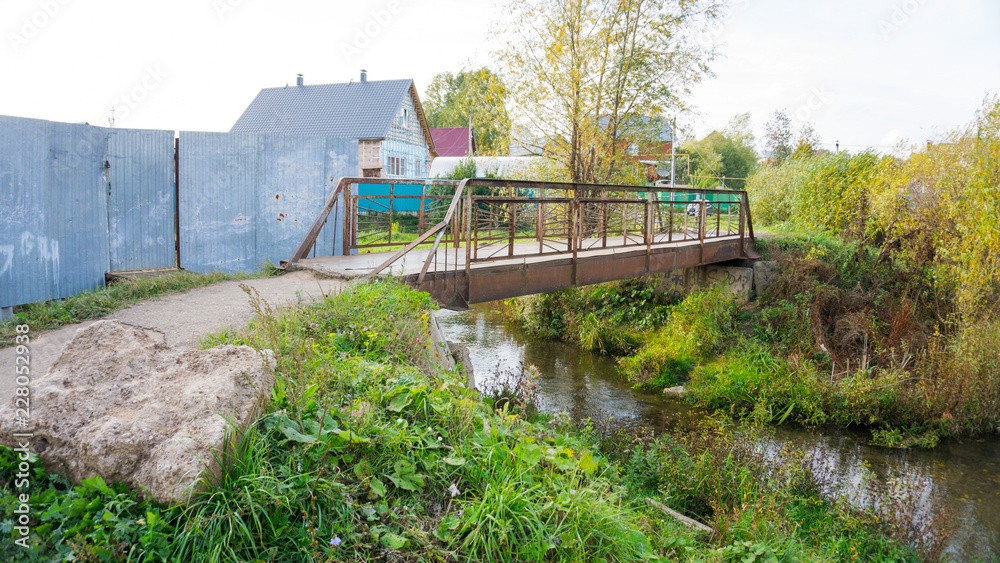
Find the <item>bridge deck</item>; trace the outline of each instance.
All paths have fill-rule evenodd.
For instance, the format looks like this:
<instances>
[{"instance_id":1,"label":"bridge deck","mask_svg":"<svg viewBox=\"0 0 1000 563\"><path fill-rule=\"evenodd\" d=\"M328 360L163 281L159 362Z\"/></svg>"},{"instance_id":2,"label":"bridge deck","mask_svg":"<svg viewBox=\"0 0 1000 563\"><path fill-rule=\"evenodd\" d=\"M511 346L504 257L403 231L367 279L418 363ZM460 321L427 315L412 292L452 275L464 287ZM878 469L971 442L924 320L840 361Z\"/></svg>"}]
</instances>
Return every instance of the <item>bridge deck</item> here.
<instances>
[{"instance_id":1,"label":"bridge deck","mask_svg":"<svg viewBox=\"0 0 1000 563\"><path fill-rule=\"evenodd\" d=\"M339 278L364 277L398 251L389 251L343 256L304 258L289 267L296 269L305 269ZM538 242L524 241L515 243L512 256L504 257L508 246L505 241L492 250L505 253L487 261L473 261L470 269L481 270L518 265L529 266L564 260L572 256L571 251L538 256L539 246ZM602 239L582 239L581 250L576 254L580 259L602 257L613 259L617 256L633 255L646 252L646 246L622 245L622 237L608 237L606 248L602 246ZM415 276L419 274L429 253L430 248L417 248L384 270L379 275L401 277ZM443 245L437 250L438 260L431 263L427 274L464 269L466 260L466 249L461 245L457 250L452 246L445 249ZM699 239L685 240L650 244L652 252L660 252L664 250L699 247ZM739 235L710 239L712 243L726 241L739 243ZM444 260L447 253L447 268Z\"/></svg>"},{"instance_id":2,"label":"bridge deck","mask_svg":"<svg viewBox=\"0 0 1000 563\"><path fill-rule=\"evenodd\" d=\"M634 277L638 275L667 273L672 270L744 257L739 235L710 239L702 247L699 240L664 242L650 245L648 254L645 246L620 246L616 248L596 248L578 251L576 260L570 252L537 257L539 243L527 241L515 243L513 257L474 262L469 267L470 277L476 279L489 279L489 283L473 284L455 277L464 279L465 247L439 248L437 264L432 260L426 278L418 287L431 293L448 307L461 308L468 304ZM395 251L346 256L305 258L289 267L310 270L337 278L353 278L366 276L396 252ZM415 249L378 275L396 276L414 285L430 249ZM466 293L462 301L454 302L448 299L449 295ZM603 242L597 239L582 239L583 246ZM609 236L607 246L621 245L621 238L613 242ZM586 264L585 268L577 270L576 264ZM444 255L448 253L447 267Z\"/></svg>"}]
</instances>

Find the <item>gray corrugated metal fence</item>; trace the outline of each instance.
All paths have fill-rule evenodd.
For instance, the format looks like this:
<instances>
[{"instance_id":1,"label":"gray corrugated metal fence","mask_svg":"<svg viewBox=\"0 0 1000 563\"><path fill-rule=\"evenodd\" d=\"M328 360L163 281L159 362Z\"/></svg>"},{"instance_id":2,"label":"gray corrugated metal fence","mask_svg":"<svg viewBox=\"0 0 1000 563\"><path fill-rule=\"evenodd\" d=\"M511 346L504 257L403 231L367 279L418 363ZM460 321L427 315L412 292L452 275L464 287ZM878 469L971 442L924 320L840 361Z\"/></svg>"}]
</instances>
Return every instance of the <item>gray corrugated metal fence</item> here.
<instances>
[{"instance_id":1,"label":"gray corrugated metal fence","mask_svg":"<svg viewBox=\"0 0 1000 563\"><path fill-rule=\"evenodd\" d=\"M276 264L290 256L309 229L339 177L355 174L358 168L357 141L336 138L240 133L212 133L182 132L179 139L181 268L198 272L220 271L229 272L255 271L266 261ZM341 254L343 205L338 205L337 216L330 219L317 240L316 246Z\"/></svg>"},{"instance_id":2,"label":"gray corrugated metal fence","mask_svg":"<svg viewBox=\"0 0 1000 563\"><path fill-rule=\"evenodd\" d=\"M103 167L107 138L105 130L96 127L0 116L0 307L71 296L88 289L102 286L109 262L108 229L108 201Z\"/></svg>"},{"instance_id":3,"label":"gray corrugated metal fence","mask_svg":"<svg viewBox=\"0 0 1000 563\"><path fill-rule=\"evenodd\" d=\"M108 271L167 268L176 266L174 217L175 205L173 132L103 128L12 117L0 116L0 308L65 297L102 286ZM258 134L184 133L180 137L179 203L181 267L195 271L250 272L267 261L277 264L291 255L316 217L338 178L358 174L357 140ZM343 205L320 234L315 247L339 254L342 248Z\"/></svg>"},{"instance_id":4,"label":"gray corrugated metal fence","mask_svg":"<svg viewBox=\"0 0 1000 563\"><path fill-rule=\"evenodd\" d=\"M111 129L108 133L107 165L109 204L108 216L110 233L110 270L117 271L170 268L176 267L174 224L174 133L170 131Z\"/></svg>"}]
</instances>

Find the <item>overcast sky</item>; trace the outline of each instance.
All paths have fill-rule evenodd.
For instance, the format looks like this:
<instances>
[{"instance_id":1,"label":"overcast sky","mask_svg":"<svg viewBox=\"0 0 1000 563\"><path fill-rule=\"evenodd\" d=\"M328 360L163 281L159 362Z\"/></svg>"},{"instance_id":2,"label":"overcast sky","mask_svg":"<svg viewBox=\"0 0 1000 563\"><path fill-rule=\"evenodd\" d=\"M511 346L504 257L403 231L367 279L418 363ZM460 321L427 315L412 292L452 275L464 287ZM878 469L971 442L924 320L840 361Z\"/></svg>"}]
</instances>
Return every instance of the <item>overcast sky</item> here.
<instances>
[{"instance_id":1,"label":"overcast sky","mask_svg":"<svg viewBox=\"0 0 1000 563\"><path fill-rule=\"evenodd\" d=\"M488 30L497 13L494 0L179 0L155 2L128 0L1 0L0 13L2 86L0 90L0 114L106 126L113 105L118 127L227 131L261 88L294 84L296 73L304 73L307 85L357 80L359 68L367 68L370 80L413 78L422 93L435 73L491 63ZM727 18L700 40L716 45L721 55L712 66L716 76L695 87L690 102L698 112L678 119L688 133L699 137L724 126L732 115L750 111L758 138L775 108L785 108L797 126L812 121L825 145L860 150L866 147L887 148L904 139L917 145L970 122L986 95L1000 91L1000 1L986 0L733 0Z\"/></svg>"}]
</instances>

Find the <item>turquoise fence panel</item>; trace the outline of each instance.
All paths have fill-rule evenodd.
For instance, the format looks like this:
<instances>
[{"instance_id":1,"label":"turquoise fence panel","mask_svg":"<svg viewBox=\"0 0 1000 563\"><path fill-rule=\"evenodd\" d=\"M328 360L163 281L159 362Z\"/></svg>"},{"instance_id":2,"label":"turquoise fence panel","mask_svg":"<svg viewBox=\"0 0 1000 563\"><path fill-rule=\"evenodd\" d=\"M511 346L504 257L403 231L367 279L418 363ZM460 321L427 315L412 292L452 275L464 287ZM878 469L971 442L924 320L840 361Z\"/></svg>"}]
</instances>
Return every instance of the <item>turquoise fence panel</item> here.
<instances>
[{"instance_id":1,"label":"turquoise fence panel","mask_svg":"<svg viewBox=\"0 0 1000 563\"><path fill-rule=\"evenodd\" d=\"M394 213L419 213L420 197L423 193L424 185L393 185L393 196L419 196L413 199L398 199L394 197L392 204ZM390 192L390 186L386 184L359 184L357 188L359 196L368 196L372 195L383 196L388 196ZM386 211L389 199L380 200L362 199L358 201L358 209L363 212Z\"/></svg>"}]
</instances>

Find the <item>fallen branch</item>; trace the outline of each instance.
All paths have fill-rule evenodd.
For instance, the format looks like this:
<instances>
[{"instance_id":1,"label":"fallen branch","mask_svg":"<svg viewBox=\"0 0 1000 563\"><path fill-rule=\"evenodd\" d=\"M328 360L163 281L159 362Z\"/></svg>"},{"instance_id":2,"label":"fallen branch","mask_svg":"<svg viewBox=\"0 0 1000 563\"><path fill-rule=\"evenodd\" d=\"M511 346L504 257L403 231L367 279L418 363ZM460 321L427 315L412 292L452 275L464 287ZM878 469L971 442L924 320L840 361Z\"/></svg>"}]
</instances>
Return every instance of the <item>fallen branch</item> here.
<instances>
[{"instance_id":1,"label":"fallen branch","mask_svg":"<svg viewBox=\"0 0 1000 563\"><path fill-rule=\"evenodd\" d=\"M645 502L651 506L658 509L669 516L677 520L686 526L693 529L711 534L713 534L715 530L708 526L681 514L650 498L645 498Z\"/></svg>"}]
</instances>

